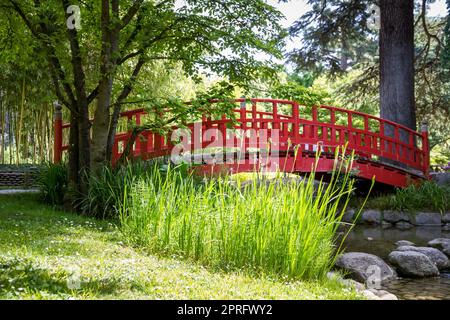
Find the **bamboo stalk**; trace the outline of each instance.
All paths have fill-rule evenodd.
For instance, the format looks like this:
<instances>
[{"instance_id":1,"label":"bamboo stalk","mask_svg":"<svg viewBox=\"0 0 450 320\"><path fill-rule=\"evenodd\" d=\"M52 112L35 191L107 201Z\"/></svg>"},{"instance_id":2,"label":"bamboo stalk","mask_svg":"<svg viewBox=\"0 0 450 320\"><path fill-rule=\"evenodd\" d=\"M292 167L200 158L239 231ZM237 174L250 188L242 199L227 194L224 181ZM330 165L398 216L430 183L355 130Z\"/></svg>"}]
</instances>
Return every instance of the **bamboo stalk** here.
<instances>
[{"instance_id":1,"label":"bamboo stalk","mask_svg":"<svg viewBox=\"0 0 450 320\"><path fill-rule=\"evenodd\" d=\"M3 102L3 95L2 97L0 107L1 108L0 112L1 120L0 129L2 133L1 140L1 146L0 155L1 163L4 164L5 162L5 145L6 145L5 141L6 133L5 135L6 117L6 109Z\"/></svg>"},{"instance_id":2,"label":"bamboo stalk","mask_svg":"<svg viewBox=\"0 0 450 320\"><path fill-rule=\"evenodd\" d=\"M23 80L22 87L22 91L20 108L19 115L19 120L17 132L16 147L16 164L18 165L20 162L20 152L22 131L23 123L23 114L25 98L25 77Z\"/></svg>"}]
</instances>

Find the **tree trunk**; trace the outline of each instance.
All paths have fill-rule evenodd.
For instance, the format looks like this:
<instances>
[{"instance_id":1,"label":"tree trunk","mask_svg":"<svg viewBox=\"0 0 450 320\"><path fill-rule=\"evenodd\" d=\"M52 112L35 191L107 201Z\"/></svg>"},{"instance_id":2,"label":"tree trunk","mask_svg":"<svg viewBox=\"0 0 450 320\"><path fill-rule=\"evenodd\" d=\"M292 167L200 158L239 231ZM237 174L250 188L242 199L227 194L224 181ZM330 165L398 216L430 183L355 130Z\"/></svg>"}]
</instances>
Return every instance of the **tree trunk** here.
<instances>
[{"instance_id":1,"label":"tree trunk","mask_svg":"<svg viewBox=\"0 0 450 320\"><path fill-rule=\"evenodd\" d=\"M110 129L110 110L114 71L114 55L118 52L119 33L120 29L117 23L119 19L119 1L113 0L111 4L114 21L115 22L111 23L110 14L110 6L108 0L102 0L102 14L101 18L102 44L101 63L100 68L101 80L99 84L99 93L97 99L97 105L94 116L92 140L92 149L91 168L95 174L105 163L110 158L107 154L108 148L108 140Z\"/></svg>"},{"instance_id":2,"label":"tree trunk","mask_svg":"<svg viewBox=\"0 0 450 320\"><path fill-rule=\"evenodd\" d=\"M111 161L112 152L115 141L115 137L119 118L121 109L121 104L128 96L131 93L133 84L136 80L142 68L146 62L144 58L140 57L134 68L133 72L128 82L124 87L119 95L116 102L113 107L113 111L110 122L109 128L107 150L107 161Z\"/></svg>"},{"instance_id":3,"label":"tree trunk","mask_svg":"<svg viewBox=\"0 0 450 320\"><path fill-rule=\"evenodd\" d=\"M82 195L86 195L88 191L88 181L86 180L90 171L91 148L90 133L91 123L90 123L88 106L86 101L86 105L79 105L80 114L77 118L78 122L78 151L79 168L78 175L79 173L79 178L78 182L79 190Z\"/></svg>"},{"instance_id":4,"label":"tree trunk","mask_svg":"<svg viewBox=\"0 0 450 320\"><path fill-rule=\"evenodd\" d=\"M416 131L416 122L414 92L414 19L413 12L414 0L380 0L381 24L379 41L380 67L380 111L382 119L387 119L406 126ZM386 127L386 134L392 134L394 129Z\"/></svg>"},{"instance_id":5,"label":"tree trunk","mask_svg":"<svg viewBox=\"0 0 450 320\"><path fill-rule=\"evenodd\" d=\"M92 151L91 168L94 173L98 171L105 163L107 158L106 155L109 127L109 107L111 100L111 95L112 83L111 79L106 79L106 81L102 81L100 85L96 109L94 117L92 139Z\"/></svg>"},{"instance_id":6,"label":"tree trunk","mask_svg":"<svg viewBox=\"0 0 450 320\"><path fill-rule=\"evenodd\" d=\"M64 207L68 210L73 210L73 200L74 202L73 194L80 192L79 187L79 139L78 126L79 126L76 114L71 113L70 123L69 144L69 152L68 175L68 183L69 191L64 196Z\"/></svg>"},{"instance_id":7,"label":"tree trunk","mask_svg":"<svg viewBox=\"0 0 450 320\"><path fill-rule=\"evenodd\" d=\"M347 40L341 29L341 44L340 63L340 67L343 72L346 72L348 68L348 56L349 46L347 42Z\"/></svg>"}]
</instances>

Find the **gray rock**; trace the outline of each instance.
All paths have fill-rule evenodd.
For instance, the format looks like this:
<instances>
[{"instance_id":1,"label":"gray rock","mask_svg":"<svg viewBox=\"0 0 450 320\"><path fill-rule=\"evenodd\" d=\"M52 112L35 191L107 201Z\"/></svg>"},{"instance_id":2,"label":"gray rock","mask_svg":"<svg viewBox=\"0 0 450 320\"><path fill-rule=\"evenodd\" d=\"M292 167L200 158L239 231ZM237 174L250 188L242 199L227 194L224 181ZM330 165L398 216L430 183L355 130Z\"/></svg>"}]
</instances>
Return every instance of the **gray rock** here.
<instances>
[{"instance_id":1,"label":"gray rock","mask_svg":"<svg viewBox=\"0 0 450 320\"><path fill-rule=\"evenodd\" d=\"M441 270L446 269L449 265L449 260L446 255L437 249L436 248L426 247L405 246L401 246L396 249L396 251L412 251L421 253L426 255L436 266L439 270Z\"/></svg>"},{"instance_id":2,"label":"gray rock","mask_svg":"<svg viewBox=\"0 0 450 320\"><path fill-rule=\"evenodd\" d=\"M440 213L426 212L420 212L415 215L414 220L414 224L419 225L441 225L441 215Z\"/></svg>"},{"instance_id":3,"label":"gray rock","mask_svg":"<svg viewBox=\"0 0 450 320\"><path fill-rule=\"evenodd\" d=\"M381 300L381 298L379 297L371 291L369 290L365 290L361 293L363 293L363 296L369 300Z\"/></svg>"},{"instance_id":4,"label":"gray rock","mask_svg":"<svg viewBox=\"0 0 450 320\"><path fill-rule=\"evenodd\" d=\"M352 279L343 279L342 282L345 286L355 289L355 291L362 292L365 290L365 285Z\"/></svg>"},{"instance_id":5,"label":"gray rock","mask_svg":"<svg viewBox=\"0 0 450 320\"><path fill-rule=\"evenodd\" d=\"M450 257L450 244L444 244L443 247L442 252L448 256L446 257Z\"/></svg>"},{"instance_id":6,"label":"gray rock","mask_svg":"<svg viewBox=\"0 0 450 320\"><path fill-rule=\"evenodd\" d=\"M438 185L443 186L450 185L450 172L440 172L436 173L431 173L431 176L432 178Z\"/></svg>"},{"instance_id":7,"label":"gray rock","mask_svg":"<svg viewBox=\"0 0 450 320\"><path fill-rule=\"evenodd\" d=\"M443 215L442 218L442 222L445 223L450 223L450 213L447 213Z\"/></svg>"},{"instance_id":8,"label":"gray rock","mask_svg":"<svg viewBox=\"0 0 450 320\"><path fill-rule=\"evenodd\" d=\"M407 240L400 240L395 243L395 244L397 247L404 246L414 246L416 245L412 242Z\"/></svg>"},{"instance_id":9,"label":"gray rock","mask_svg":"<svg viewBox=\"0 0 450 320\"><path fill-rule=\"evenodd\" d=\"M439 271L434 263L424 254L419 252L409 251L392 251L388 257L390 262L396 267L399 274L408 277L430 277L439 275Z\"/></svg>"},{"instance_id":10,"label":"gray rock","mask_svg":"<svg viewBox=\"0 0 450 320\"><path fill-rule=\"evenodd\" d=\"M396 223L402 221L410 222L410 217L406 213L397 211L383 211L383 220L384 220L391 223Z\"/></svg>"},{"instance_id":11,"label":"gray rock","mask_svg":"<svg viewBox=\"0 0 450 320\"><path fill-rule=\"evenodd\" d=\"M448 238L437 238L428 242L428 246L431 247L441 250L444 249L444 245L450 245L450 239Z\"/></svg>"},{"instance_id":12,"label":"gray rock","mask_svg":"<svg viewBox=\"0 0 450 320\"><path fill-rule=\"evenodd\" d=\"M381 212L378 210L365 210L362 214L362 221L366 223L375 224L380 224L381 222Z\"/></svg>"},{"instance_id":13,"label":"gray rock","mask_svg":"<svg viewBox=\"0 0 450 320\"><path fill-rule=\"evenodd\" d=\"M383 290L372 289L368 289L368 291L372 292L375 295L381 299L379 300L398 300L398 298L393 294L387 291Z\"/></svg>"},{"instance_id":14,"label":"gray rock","mask_svg":"<svg viewBox=\"0 0 450 320\"><path fill-rule=\"evenodd\" d=\"M348 209L344 214L342 218L342 222L351 223L353 223L355 218L356 213L354 209Z\"/></svg>"},{"instance_id":15,"label":"gray rock","mask_svg":"<svg viewBox=\"0 0 450 320\"><path fill-rule=\"evenodd\" d=\"M442 230L446 231L450 231L450 223L448 223L442 226Z\"/></svg>"},{"instance_id":16,"label":"gray rock","mask_svg":"<svg viewBox=\"0 0 450 320\"><path fill-rule=\"evenodd\" d=\"M400 221L395 224L396 229L397 228L403 230L409 229L413 227L414 226L410 223L405 221Z\"/></svg>"},{"instance_id":17,"label":"gray rock","mask_svg":"<svg viewBox=\"0 0 450 320\"><path fill-rule=\"evenodd\" d=\"M380 268L380 281L390 280L396 278L396 272L380 258L374 255L360 252L350 252L340 255L337 259L335 265L339 268L344 270L348 272L348 276L356 281L365 283L369 277L373 277L374 273L374 268Z\"/></svg>"},{"instance_id":18,"label":"gray rock","mask_svg":"<svg viewBox=\"0 0 450 320\"><path fill-rule=\"evenodd\" d=\"M383 294L385 295L380 296L380 300L398 300L398 297L397 296L393 294L388 292L389 293Z\"/></svg>"}]
</instances>

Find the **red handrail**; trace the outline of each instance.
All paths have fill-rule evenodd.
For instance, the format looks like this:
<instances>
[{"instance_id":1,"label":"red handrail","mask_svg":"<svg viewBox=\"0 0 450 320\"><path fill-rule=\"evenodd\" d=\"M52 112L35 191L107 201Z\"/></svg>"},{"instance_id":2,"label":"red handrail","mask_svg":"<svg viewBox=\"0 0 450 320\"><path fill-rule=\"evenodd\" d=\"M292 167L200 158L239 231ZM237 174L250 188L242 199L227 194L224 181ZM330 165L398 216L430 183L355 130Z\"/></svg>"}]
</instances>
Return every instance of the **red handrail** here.
<instances>
[{"instance_id":1,"label":"red handrail","mask_svg":"<svg viewBox=\"0 0 450 320\"><path fill-rule=\"evenodd\" d=\"M302 151L308 151L311 145L319 143L323 146L324 150L331 150L336 147L348 143L348 152L353 151L361 158L370 161L387 160L406 165L407 169L418 170L427 178L429 173L429 149L427 128L423 126L421 134L400 124L371 115L356 111L324 105L307 108L294 101L275 99L249 99L241 98L232 101L240 106L234 110L237 117L234 128L247 130L260 128L273 129L279 129L282 137L280 141L280 149L286 149L288 145L295 145L300 146ZM134 145L134 156L149 158L169 154L173 146L167 137L148 131L144 131ZM63 151L68 149L67 145L62 144L62 131L71 126L58 121L55 116L55 163L61 160ZM214 120L205 115L197 124L205 128L215 129L225 133L232 120L224 116L220 119ZM112 158L114 164L121 155L120 145L125 144L130 137L130 131L116 134ZM141 123L141 118L146 116L147 112L143 108L134 110L122 112L119 116L137 124ZM191 149L195 150L199 146L204 147L209 141L203 137L193 137L191 141ZM268 104L270 111L263 111L257 107L262 104ZM354 122L358 117L361 122L361 127L355 126ZM246 150L252 147L246 139L245 146ZM192 130L192 137L195 123L188 125ZM287 105L288 112L281 112ZM330 120L322 120L324 115ZM200 144L194 144L195 138ZM223 139L227 142L226 133ZM210 102L217 103L218 99ZM247 107L248 102L251 107Z\"/></svg>"}]
</instances>

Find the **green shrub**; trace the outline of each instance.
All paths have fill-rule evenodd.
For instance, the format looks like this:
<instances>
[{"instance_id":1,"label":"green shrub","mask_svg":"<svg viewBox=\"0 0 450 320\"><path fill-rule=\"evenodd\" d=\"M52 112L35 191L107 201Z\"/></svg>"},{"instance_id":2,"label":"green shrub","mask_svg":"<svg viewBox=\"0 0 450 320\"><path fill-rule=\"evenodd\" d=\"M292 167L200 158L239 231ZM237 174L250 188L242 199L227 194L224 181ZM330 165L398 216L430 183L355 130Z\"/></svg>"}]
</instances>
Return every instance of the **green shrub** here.
<instances>
[{"instance_id":1,"label":"green shrub","mask_svg":"<svg viewBox=\"0 0 450 320\"><path fill-rule=\"evenodd\" d=\"M399 210L403 210L412 212L423 209L426 210L432 210L442 212L450 210L450 187L442 187L431 181L427 181L417 186L411 185L406 188L396 190L394 195L389 198L388 204L390 209Z\"/></svg>"},{"instance_id":2,"label":"green shrub","mask_svg":"<svg viewBox=\"0 0 450 320\"><path fill-rule=\"evenodd\" d=\"M161 177L165 175L166 168L161 161L146 162L134 161L124 166L120 166L115 168L108 166L103 167L99 173L88 177L89 186L87 195L81 197L79 204L80 209L84 214L100 218L118 218L119 214L119 207L122 202L124 195L125 187L132 185L140 179L147 180L150 174L153 170L157 170L161 173ZM187 170L185 166L178 166L177 171L180 175L180 179L186 176Z\"/></svg>"},{"instance_id":3,"label":"green shrub","mask_svg":"<svg viewBox=\"0 0 450 320\"><path fill-rule=\"evenodd\" d=\"M67 167L64 163L58 164L48 163L44 165L39 174L37 181L43 201L51 205L63 205L64 196L67 191L68 179L68 174Z\"/></svg>"},{"instance_id":4,"label":"green shrub","mask_svg":"<svg viewBox=\"0 0 450 320\"><path fill-rule=\"evenodd\" d=\"M285 182L281 174L271 180L255 180L250 184L245 185L227 176L217 179L206 180L199 185L192 177L180 178L181 173L170 169L164 174L155 166L148 174L127 183L121 208L120 222L121 230L128 241L146 247L157 254L178 255L209 265L228 270L237 268L259 273L266 273L294 278L323 278L330 269L339 250L335 235L354 183L340 183L341 187L337 187L335 177L330 184L315 182L313 174L302 182Z\"/></svg>"},{"instance_id":5,"label":"green shrub","mask_svg":"<svg viewBox=\"0 0 450 320\"><path fill-rule=\"evenodd\" d=\"M145 174L144 166L140 163L136 163L131 165L114 168L107 166L103 167L99 173L88 177L89 186L87 195L81 197L79 204L81 210L84 214L97 217L98 218L117 218L118 216L117 204L119 204L123 198L124 189L125 185L131 184L136 179Z\"/></svg>"},{"instance_id":6,"label":"green shrub","mask_svg":"<svg viewBox=\"0 0 450 320\"><path fill-rule=\"evenodd\" d=\"M450 187L439 186L434 181L426 181L419 185L411 185L405 188L397 188L392 194L375 196L367 200L367 207L380 209L383 210L395 210L413 213L422 210L429 210L443 213L450 211ZM353 198L351 205L357 207L363 199Z\"/></svg>"}]
</instances>

